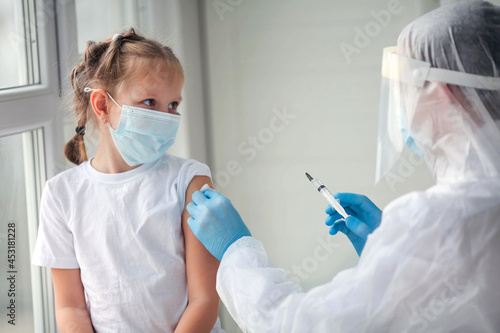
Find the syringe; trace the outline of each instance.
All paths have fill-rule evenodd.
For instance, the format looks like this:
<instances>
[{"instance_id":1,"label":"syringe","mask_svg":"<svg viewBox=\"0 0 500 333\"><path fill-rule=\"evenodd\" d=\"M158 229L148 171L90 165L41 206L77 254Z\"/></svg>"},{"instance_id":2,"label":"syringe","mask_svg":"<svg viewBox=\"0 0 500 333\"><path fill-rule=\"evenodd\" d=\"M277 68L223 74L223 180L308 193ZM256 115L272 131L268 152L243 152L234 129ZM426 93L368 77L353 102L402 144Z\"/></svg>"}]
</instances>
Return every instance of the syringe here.
<instances>
[{"instance_id":1,"label":"syringe","mask_svg":"<svg viewBox=\"0 0 500 333\"><path fill-rule=\"evenodd\" d=\"M345 219L349 216L345 211L343 207L340 205L339 201L335 199L331 192L318 180L313 178L306 172L305 174L307 177L322 195L325 197L332 207L334 209Z\"/></svg>"}]
</instances>

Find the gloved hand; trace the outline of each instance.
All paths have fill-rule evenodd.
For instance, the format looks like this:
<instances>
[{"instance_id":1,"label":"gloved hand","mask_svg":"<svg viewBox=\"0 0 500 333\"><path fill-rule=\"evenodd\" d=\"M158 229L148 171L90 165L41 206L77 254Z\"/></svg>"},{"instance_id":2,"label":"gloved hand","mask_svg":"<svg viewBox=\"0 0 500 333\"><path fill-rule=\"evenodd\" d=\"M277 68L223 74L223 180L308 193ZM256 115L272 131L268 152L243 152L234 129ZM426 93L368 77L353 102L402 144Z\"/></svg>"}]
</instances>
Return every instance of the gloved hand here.
<instances>
[{"instance_id":1,"label":"gloved hand","mask_svg":"<svg viewBox=\"0 0 500 333\"><path fill-rule=\"evenodd\" d=\"M370 200L366 196L352 193L337 193L333 196L339 200L341 204L350 216L344 221L342 216L337 212L329 204L325 211L329 215L325 221L326 226L331 226L329 233L334 236L339 230L346 235L353 245L359 256L360 256L366 242L368 235L374 231L380 224L382 215L382 211Z\"/></svg>"},{"instance_id":2,"label":"gloved hand","mask_svg":"<svg viewBox=\"0 0 500 333\"><path fill-rule=\"evenodd\" d=\"M187 205L187 210L191 216L188 220L188 224L195 235L213 256L221 260L228 247L241 237L252 235L242 220L239 214L228 199L216 191L212 190L207 190L203 192L201 191L194 192L192 196L193 201Z\"/></svg>"}]
</instances>

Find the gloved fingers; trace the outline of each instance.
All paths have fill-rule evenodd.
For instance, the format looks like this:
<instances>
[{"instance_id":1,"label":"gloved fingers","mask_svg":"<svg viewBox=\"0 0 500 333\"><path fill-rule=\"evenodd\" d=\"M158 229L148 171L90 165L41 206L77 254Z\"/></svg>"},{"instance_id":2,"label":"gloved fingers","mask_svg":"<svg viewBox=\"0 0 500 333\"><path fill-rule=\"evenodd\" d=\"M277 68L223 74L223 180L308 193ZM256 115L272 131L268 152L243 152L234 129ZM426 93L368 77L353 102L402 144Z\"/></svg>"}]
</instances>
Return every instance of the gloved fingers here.
<instances>
[{"instance_id":1,"label":"gloved fingers","mask_svg":"<svg viewBox=\"0 0 500 333\"><path fill-rule=\"evenodd\" d=\"M338 213L336 212L332 214L327 216L325 220L325 224L328 226L332 226L336 221L344 218Z\"/></svg>"},{"instance_id":2,"label":"gloved fingers","mask_svg":"<svg viewBox=\"0 0 500 333\"><path fill-rule=\"evenodd\" d=\"M365 240L360 237L357 235L351 230L346 226L341 230L340 230L342 233L346 235L351 242L355 248L360 244L364 244Z\"/></svg>"},{"instance_id":3,"label":"gloved fingers","mask_svg":"<svg viewBox=\"0 0 500 333\"><path fill-rule=\"evenodd\" d=\"M358 255L359 256L360 256L365 244L365 239L364 239L356 234L345 225L344 225L342 229L339 229L342 233L346 235L349 240L352 244L356 251ZM351 217L347 218L350 219Z\"/></svg>"},{"instance_id":4,"label":"gloved fingers","mask_svg":"<svg viewBox=\"0 0 500 333\"><path fill-rule=\"evenodd\" d=\"M205 204L208 199L207 198L204 193L205 192L199 191L197 191L192 194L192 199L193 201L196 205L200 205Z\"/></svg>"},{"instance_id":5,"label":"gloved fingers","mask_svg":"<svg viewBox=\"0 0 500 333\"><path fill-rule=\"evenodd\" d=\"M359 218L358 213L353 210L350 208L345 208L346 213L350 216L354 216L358 218Z\"/></svg>"},{"instance_id":6,"label":"gloved fingers","mask_svg":"<svg viewBox=\"0 0 500 333\"><path fill-rule=\"evenodd\" d=\"M196 229L197 231L197 223L195 219L192 216L188 218L187 222L190 228L192 229L193 233L194 233Z\"/></svg>"},{"instance_id":7,"label":"gloved fingers","mask_svg":"<svg viewBox=\"0 0 500 333\"><path fill-rule=\"evenodd\" d=\"M328 205L325 210L326 214L331 215L337 213L336 210L333 209L331 205L332 204L328 204Z\"/></svg>"},{"instance_id":8,"label":"gloved fingers","mask_svg":"<svg viewBox=\"0 0 500 333\"><path fill-rule=\"evenodd\" d=\"M208 189L204 191L204 196L209 199L213 199L219 197L224 197L223 195L216 191L212 189Z\"/></svg>"},{"instance_id":9,"label":"gloved fingers","mask_svg":"<svg viewBox=\"0 0 500 333\"><path fill-rule=\"evenodd\" d=\"M340 220L345 220L343 216L339 213L335 211L334 212L327 216L325 220L325 224L328 226L331 226L336 222ZM348 215L355 216L357 217L355 213L351 209L347 209L345 210Z\"/></svg>"},{"instance_id":10,"label":"gloved fingers","mask_svg":"<svg viewBox=\"0 0 500 333\"><path fill-rule=\"evenodd\" d=\"M349 234L352 234L352 231L351 231L345 226L342 228L338 230L347 236L349 236Z\"/></svg>"},{"instance_id":11,"label":"gloved fingers","mask_svg":"<svg viewBox=\"0 0 500 333\"><path fill-rule=\"evenodd\" d=\"M330 225L329 233L332 235L335 235L338 231L342 230L345 226L345 221L342 217L331 224Z\"/></svg>"},{"instance_id":12,"label":"gloved fingers","mask_svg":"<svg viewBox=\"0 0 500 333\"><path fill-rule=\"evenodd\" d=\"M336 226L332 226L329 230L329 234L331 235L335 235L339 232L338 231L335 227Z\"/></svg>"},{"instance_id":13,"label":"gloved fingers","mask_svg":"<svg viewBox=\"0 0 500 333\"><path fill-rule=\"evenodd\" d=\"M337 211L332 208L330 204L329 204L325 210L326 213L330 215L333 215L338 214L339 218L343 218L342 217ZM343 206L347 214L352 215L357 215L357 213L353 211L353 210L348 207L345 207Z\"/></svg>"},{"instance_id":14,"label":"gloved fingers","mask_svg":"<svg viewBox=\"0 0 500 333\"><path fill-rule=\"evenodd\" d=\"M199 212L199 208L194 202L190 202L186 207L187 210L190 215L196 217Z\"/></svg>"},{"instance_id":15,"label":"gloved fingers","mask_svg":"<svg viewBox=\"0 0 500 333\"><path fill-rule=\"evenodd\" d=\"M332 232L332 228L335 232L335 234L339 231L344 231L342 230L347 229L346 227L345 220L346 219L342 218L334 222L334 223L330 229Z\"/></svg>"},{"instance_id":16,"label":"gloved fingers","mask_svg":"<svg viewBox=\"0 0 500 333\"><path fill-rule=\"evenodd\" d=\"M343 233L345 235L350 239L353 237L359 237L353 233L345 224L346 223L342 223L337 226L338 230L339 231Z\"/></svg>"},{"instance_id":17,"label":"gloved fingers","mask_svg":"<svg viewBox=\"0 0 500 333\"><path fill-rule=\"evenodd\" d=\"M353 216L351 216L346 219L346 226L354 233L358 236L365 240L366 240L368 236L370 233L370 229L367 224L366 224L357 218Z\"/></svg>"},{"instance_id":18,"label":"gloved fingers","mask_svg":"<svg viewBox=\"0 0 500 333\"><path fill-rule=\"evenodd\" d=\"M334 198L339 200L341 205L346 209L349 208L354 211L356 212L355 216L362 214L363 210L361 209L361 205L363 201L362 195L360 195L352 193L334 193Z\"/></svg>"},{"instance_id":19,"label":"gloved fingers","mask_svg":"<svg viewBox=\"0 0 500 333\"><path fill-rule=\"evenodd\" d=\"M343 207L349 207L358 213L363 213L370 214L375 211L381 211L370 199L363 195L353 193L349 193L335 193L333 198L339 199Z\"/></svg>"}]
</instances>

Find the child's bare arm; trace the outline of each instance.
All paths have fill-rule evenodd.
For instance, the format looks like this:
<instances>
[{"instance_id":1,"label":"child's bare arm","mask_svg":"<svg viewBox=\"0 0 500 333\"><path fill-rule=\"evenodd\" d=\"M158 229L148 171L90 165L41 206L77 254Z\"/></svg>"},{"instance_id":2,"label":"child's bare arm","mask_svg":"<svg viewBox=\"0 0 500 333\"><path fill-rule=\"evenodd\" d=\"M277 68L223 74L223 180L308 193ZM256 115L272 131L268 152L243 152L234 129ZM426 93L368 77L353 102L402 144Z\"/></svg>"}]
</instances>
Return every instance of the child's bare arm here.
<instances>
[{"instance_id":1,"label":"child's bare arm","mask_svg":"<svg viewBox=\"0 0 500 333\"><path fill-rule=\"evenodd\" d=\"M80 273L80 269L59 269L51 268L55 297L55 309L58 328L61 333L72 332L94 332L86 305L83 286L81 280Z\"/></svg>"},{"instance_id":2,"label":"child's bare arm","mask_svg":"<svg viewBox=\"0 0 500 333\"><path fill-rule=\"evenodd\" d=\"M190 216L184 206L182 218L182 224L184 233L186 254L186 264L188 288L188 305L175 331L176 333L185 332L210 332L216 321L218 313L219 299L216 289L216 276L219 265L219 261L209 253L198 239L194 235L187 223L187 221ZM212 188L213 185L209 177L203 176L195 176L188 187L185 202L186 205L192 201L191 197L194 192L200 190L203 185L208 183Z\"/></svg>"}]
</instances>

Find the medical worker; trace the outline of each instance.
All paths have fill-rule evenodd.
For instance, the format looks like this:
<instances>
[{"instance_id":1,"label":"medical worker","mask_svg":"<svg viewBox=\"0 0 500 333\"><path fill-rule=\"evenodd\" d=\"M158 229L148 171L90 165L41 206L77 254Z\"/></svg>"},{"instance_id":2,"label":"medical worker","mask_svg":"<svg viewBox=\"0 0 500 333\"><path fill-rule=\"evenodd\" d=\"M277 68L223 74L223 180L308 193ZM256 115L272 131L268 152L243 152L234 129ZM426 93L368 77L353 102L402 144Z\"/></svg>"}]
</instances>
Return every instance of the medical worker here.
<instances>
[{"instance_id":1,"label":"medical worker","mask_svg":"<svg viewBox=\"0 0 500 333\"><path fill-rule=\"evenodd\" d=\"M361 256L357 266L340 273L329 282L306 292L288 278L282 269L272 268L262 244L253 238L229 200L216 191L194 192L192 202L187 207L191 217L188 222L195 234L213 255L221 261L217 277L217 291L230 313L244 332L500 332L500 38L500 8L483 1L464 1L442 7L423 16L406 27L400 35L397 48L384 49L382 72L383 77L378 146L377 179L382 179L397 162L405 144L424 159L434 175L437 184L426 191L410 193L391 202L383 212L379 227L367 237L366 232L376 228L381 213L369 200L357 195L340 195L340 202L355 216L347 218L346 222L336 222L338 216L328 207L327 224L332 225L331 233L341 230L349 234L361 230L358 238L350 237Z\"/></svg>"}]
</instances>

